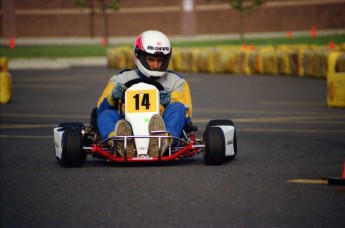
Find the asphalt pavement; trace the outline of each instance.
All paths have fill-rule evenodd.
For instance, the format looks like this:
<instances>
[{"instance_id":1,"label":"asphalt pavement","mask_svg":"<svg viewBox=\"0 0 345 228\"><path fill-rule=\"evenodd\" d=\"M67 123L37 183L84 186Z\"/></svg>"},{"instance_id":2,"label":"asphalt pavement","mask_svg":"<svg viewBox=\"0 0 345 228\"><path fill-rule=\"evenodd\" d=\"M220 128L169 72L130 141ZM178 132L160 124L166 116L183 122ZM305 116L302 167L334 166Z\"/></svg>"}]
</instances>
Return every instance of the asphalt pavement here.
<instances>
[{"instance_id":1,"label":"asphalt pavement","mask_svg":"<svg viewBox=\"0 0 345 228\"><path fill-rule=\"evenodd\" d=\"M345 156L345 109L327 107L325 80L287 76L277 77L260 75L242 76L227 74L201 74L181 73L189 82L193 99L193 121L200 128L196 135L201 136L209 119L232 119L237 127L238 153L236 159L219 166L206 166L201 155L170 163L157 165L128 165L114 164L89 156L82 167L69 169L61 167L55 158L52 128L62 122L70 121L88 124L91 112L108 80L117 71L101 66L88 67L82 66L73 66L69 68L53 69L12 69L13 83L13 97L9 104L1 105L0 145L1 195L0 227L340 227L345 227L345 187L328 185L321 178L341 175Z\"/></svg>"}]
</instances>

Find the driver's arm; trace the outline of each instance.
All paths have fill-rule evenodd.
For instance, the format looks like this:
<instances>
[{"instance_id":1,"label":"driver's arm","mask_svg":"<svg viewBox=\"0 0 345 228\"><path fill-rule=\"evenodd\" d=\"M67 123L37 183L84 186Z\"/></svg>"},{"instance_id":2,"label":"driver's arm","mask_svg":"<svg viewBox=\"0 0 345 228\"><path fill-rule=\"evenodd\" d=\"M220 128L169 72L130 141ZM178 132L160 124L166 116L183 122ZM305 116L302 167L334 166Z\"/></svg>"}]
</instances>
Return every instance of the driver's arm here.
<instances>
[{"instance_id":1,"label":"driver's arm","mask_svg":"<svg viewBox=\"0 0 345 228\"><path fill-rule=\"evenodd\" d=\"M187 81L184 80L184 83L179 86L180 87L171 91L171 101L172 103L177 102L179 102L183 104L187 107L187 117L191 117L192 115L192 101L190 93L189 85L188 85Z\"/></svg>"},{"instance_id":2,"label":"driver's arm","mask_svg":"<svg viewBox=\"0 0 345 228\"><path fill-rule=\"evenodd\" d=\"M112 95L113 90L116 86L119 83L124 84L129 81L138 77L135 71L124 70L117 75L112 76L98 101L97 106L97 110L99 115L103 110L108 109L115 109L119 107L115 107L115 101Z\"/></svg>"},{"instance_id":3,"label":"driver's arm","mask_svg":"<svg viewBox=\"0 0 345 228\"><path fill-rule=\"evenodd\" d=\"M98 101L97 106L97 108L98 114L102 112L103 110L108 109L114 109L115 107L115 102L112 96L112 92L113 88L117 85L111 80L110 80L107 85Z\"/></svg>"}]
</instances>

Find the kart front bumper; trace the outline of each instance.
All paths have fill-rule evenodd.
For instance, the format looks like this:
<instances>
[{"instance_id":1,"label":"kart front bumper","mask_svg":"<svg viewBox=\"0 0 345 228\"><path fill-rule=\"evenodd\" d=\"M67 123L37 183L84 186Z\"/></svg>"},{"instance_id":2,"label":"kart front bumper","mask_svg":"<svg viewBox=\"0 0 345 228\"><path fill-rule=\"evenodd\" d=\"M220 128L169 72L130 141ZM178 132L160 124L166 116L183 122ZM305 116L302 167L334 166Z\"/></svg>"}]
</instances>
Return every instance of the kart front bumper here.
<instances>
[{"instance_id":1,"label":"kart front bumper","mask_svg":"<svg viewBox=\"0 0 345 228\"><path fill-rule=\"evenodd\" d=\"M135 157L131 157L123 156L125 157L117 156L114 154L110 153L105 149L95 144L91 145L91 147L84 148L88 153L92 154L96 154L112 162L161 162L177 160L184 158L193 156L202 152L203 145L195 145L194 143L190 143L182 147L177 151L171 154L155 157L143 156Z\"/></svg>"}]
</instances>

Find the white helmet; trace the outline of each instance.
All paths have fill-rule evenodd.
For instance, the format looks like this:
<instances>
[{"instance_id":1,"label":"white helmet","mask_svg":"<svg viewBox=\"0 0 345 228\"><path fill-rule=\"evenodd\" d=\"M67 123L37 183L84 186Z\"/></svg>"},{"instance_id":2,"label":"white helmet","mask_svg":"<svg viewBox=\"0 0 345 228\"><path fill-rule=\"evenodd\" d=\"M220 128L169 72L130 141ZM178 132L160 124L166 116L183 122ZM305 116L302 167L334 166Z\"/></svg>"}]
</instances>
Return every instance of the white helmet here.
<instances>
[{"instance_id":1,"label":"white helmet","mask_svg":"<svg viewBox=\"0 0 345 228\"><path fill-rule=\"evenodd\" d=\"M134 44L134 60L137 67L141 73L148 77L161 77L165 74L168 67L172 51L171 48L170 42L166 35L161 32L153 30L148 30L150 31L146 31L139 35ZM163 56L163 62L160 68L156 71L151 71L148 62L147 64L146 58L147 54L161 56Z\"/></svg>"}]
</instances>

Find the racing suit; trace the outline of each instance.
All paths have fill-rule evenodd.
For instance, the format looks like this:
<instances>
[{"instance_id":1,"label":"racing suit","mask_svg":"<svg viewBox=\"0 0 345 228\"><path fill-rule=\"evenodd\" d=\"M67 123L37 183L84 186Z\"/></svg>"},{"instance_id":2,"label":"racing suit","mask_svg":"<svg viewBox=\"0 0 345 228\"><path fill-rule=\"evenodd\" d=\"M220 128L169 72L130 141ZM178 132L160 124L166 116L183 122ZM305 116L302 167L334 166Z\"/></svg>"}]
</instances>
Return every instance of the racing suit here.
<instances>
[{"instance_id":1,"label":"racing suit","mask_svg":"<svg viewBox=\"0 0 345 228\"><path fill-rule=\"evenodd\" d=\"M165 123L167 132L168 131L171 135L179 138L185 125L190 120L192 113L192 102L188 83L182 77L175 73L168 70L165 75L155 80L163 86L165 90L169 91L171 96L171 102L166 106L162 117ZM97 122L102 138L106 138L114 136L115 125L122 117L118 111L116 111L115 102L114 98L112 96L112 92L117 83L125 84L128 81L142 77L147 77L138 70L125 70L114 76L110 79L97 104L97 116L98 114Z\"/></svg>"}]
</instances>

